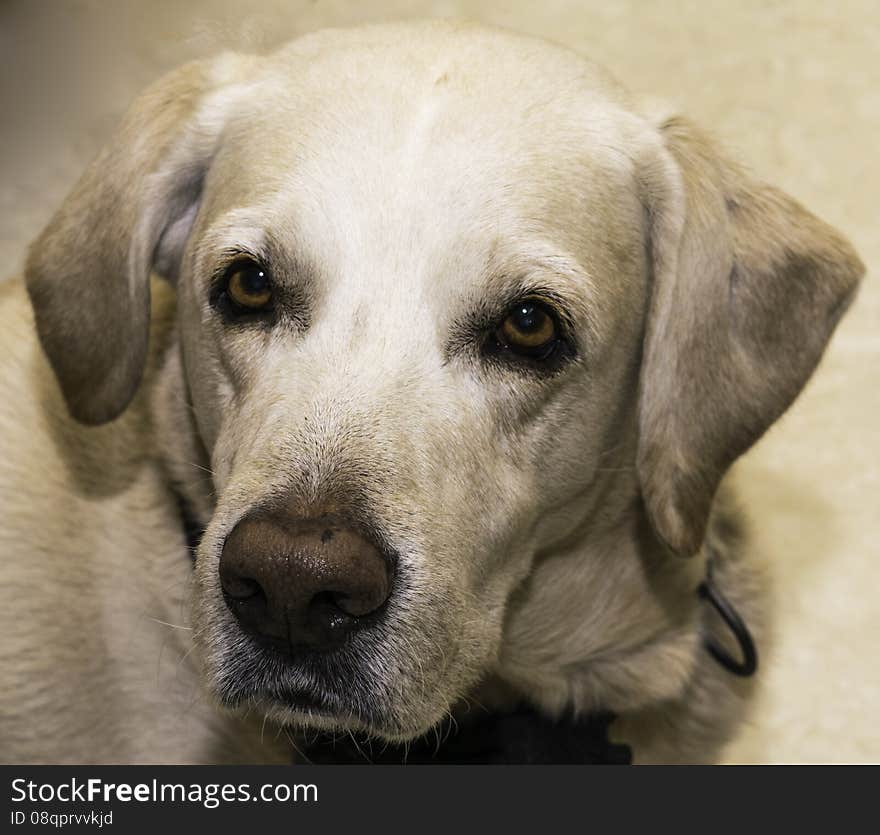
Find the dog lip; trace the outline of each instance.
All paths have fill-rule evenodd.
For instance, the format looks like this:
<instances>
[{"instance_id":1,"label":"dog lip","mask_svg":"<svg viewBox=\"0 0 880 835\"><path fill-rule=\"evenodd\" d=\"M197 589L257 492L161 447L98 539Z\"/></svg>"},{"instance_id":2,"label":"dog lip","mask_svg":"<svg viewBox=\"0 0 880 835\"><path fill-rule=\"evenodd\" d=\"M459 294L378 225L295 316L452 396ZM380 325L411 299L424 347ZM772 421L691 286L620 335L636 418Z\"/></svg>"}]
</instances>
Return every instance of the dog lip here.
<instances>
[{"instance_id":1,"label":"dog lip","mask_svg":"<svg viewBox=\"0 0 880 835\"><path fill-rule=\"evenodd\" d=\"M316 647L301 643L292 643L286 638L257 634L247 629L246 633L263 654L271 658L276 659L284 665L291 665L295 666L316 659L321 659L332 656L340 647L326 648Z\"/></svg>"},{"instance_id":2,"label":"dog lip","mask_svg":"<svg viewBox=\"0 0 880 835\"><path fill-rule=\"evenodd\" d=\"M307 719L311 717L335 720L356 720L366 727L373 727L375 717L363 712L363 705L348 704L334 697L332 693L317 689L282 688L273 688L264 695L281 707L298 713Z\"/></svg>"}]
</instances>

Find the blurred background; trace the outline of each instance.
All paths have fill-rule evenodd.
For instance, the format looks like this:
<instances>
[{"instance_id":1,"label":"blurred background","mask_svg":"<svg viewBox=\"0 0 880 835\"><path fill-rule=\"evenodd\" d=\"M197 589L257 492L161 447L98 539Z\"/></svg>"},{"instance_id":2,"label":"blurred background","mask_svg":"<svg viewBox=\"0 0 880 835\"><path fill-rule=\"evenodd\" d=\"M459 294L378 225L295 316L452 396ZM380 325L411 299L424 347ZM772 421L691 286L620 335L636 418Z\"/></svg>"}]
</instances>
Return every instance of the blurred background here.
<instances>
[{"instance_id":1,"label":"blurred background","mask_svg":"<svg viewBox=\"0 0 880 835\"><path fill-rule=\"evenodd\" d=\"M545 0L541 2L329 0L0 0L0 279L20 273L26 249L141 88L182 61L226 49L262 52L296 35L328 26L413 17L467 17L550 38L606 64L629 88L668 99L714 133L760 177L784 189L850 237L869 269L862 292L838 331L818 372L794 407L740 463L733 472L755 529L755 558L764 561L774 582L776 645L762 660L761 690L751 722L725 753L728 762L880 762L880 311L877 265L880 261L880 4L875 0L772 2L765 0L710 2L703 0Z\"/></svg>"}]
</instances>

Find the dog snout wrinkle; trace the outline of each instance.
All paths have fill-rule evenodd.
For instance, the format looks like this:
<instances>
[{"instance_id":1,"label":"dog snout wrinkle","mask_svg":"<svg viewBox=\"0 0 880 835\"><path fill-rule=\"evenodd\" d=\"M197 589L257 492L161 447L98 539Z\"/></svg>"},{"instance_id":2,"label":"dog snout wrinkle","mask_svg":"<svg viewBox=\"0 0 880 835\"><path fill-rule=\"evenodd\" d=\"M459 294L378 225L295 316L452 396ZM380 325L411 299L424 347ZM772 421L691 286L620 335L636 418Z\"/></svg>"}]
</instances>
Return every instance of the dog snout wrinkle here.
<instances>
[{"instance_id":1,"label":"dog snout wrinkle","mask_svg":"<svg viewBox=\"0 0 880 835\"><path fill-rule=\"evenodd\" d=\"M329 650L340 646L353 631L366 625L389 598L393 580L391 563L379 549L338 517L326 516L309 519L296 518L282 512L259 512L240 521L226 539L219 566L220 578L226 602L244 630L270 646L292 653L303 650Z\"/></svg>"}]
</instances>

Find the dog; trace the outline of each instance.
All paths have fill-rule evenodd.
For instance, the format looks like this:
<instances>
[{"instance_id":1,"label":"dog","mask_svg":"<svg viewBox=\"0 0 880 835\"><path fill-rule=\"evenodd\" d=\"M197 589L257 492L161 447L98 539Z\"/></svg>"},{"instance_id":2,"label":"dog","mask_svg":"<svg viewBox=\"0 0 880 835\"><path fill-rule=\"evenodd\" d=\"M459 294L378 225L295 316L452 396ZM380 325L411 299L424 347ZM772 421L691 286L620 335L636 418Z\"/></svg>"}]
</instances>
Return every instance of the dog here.
<instances>
[{"instance_id":1,"label":"dog","mask_svg":"<svg viewBox=\"0 0 880 835\"><path fill-rule=\"evenodd\" d=\"M23 279L2 284L2 452L0 749L4 761L26 763L289 763L316 732L351 733L394 745L523 705L549 723L608 714L610 735L640 762L713 762L746 716L755 682L740 656L767 646L766 584L749 556L747 529L725 473L798 396L855 293L864 268L847 240L779 190L757 181L676 110L635 97L589 60L550 43L474 24L429 21L317 32L266 55L226 54L188 64L146 90L30 249Z\"/></svg>"}]
</instances>

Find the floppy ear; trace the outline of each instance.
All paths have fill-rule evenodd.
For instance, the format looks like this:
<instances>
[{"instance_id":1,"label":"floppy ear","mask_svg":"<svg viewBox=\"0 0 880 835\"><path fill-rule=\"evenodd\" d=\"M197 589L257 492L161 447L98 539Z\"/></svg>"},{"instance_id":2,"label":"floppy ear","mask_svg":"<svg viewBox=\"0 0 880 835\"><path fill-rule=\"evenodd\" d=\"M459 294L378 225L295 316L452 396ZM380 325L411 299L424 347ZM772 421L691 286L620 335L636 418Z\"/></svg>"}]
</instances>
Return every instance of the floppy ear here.
<instances>
[{"instance_id":1,"label":"floppy ear","mask_svg":"<svg viewBox=\"0 0 880 835\"><path fill-rule=\"evenodd\" d=\"M684 555L696 553L702 544L713 497L724 472L786 410L813 372L837 323L851 301L865 267L845 239L782 192L752 180L735 165L721 157L709 141L683 119L668 119L661 127L665 148L645 173L653 283L640 380L638 472L645 506L656 533L673 551Z\"/></svg>"},{"instance_id":2,"label":"floppy ear","mask_svg":"<svg viewBox=\"0 0 880 835\"><path fill-rule=\"evenodd\" d=\"M111 420L125 409L138 387L146 359L150 312L149 275L154 266L173 280L197 209L203 176L215 149L224 122L223 96L213 95L239 75L241 58L226 54L209 62L192 62L158 81L134 103L108 146L96 157L30 250L25 275L41 343L53 367L72 415L83 423L98 424Z\"/></svg>"}]
</instances>

